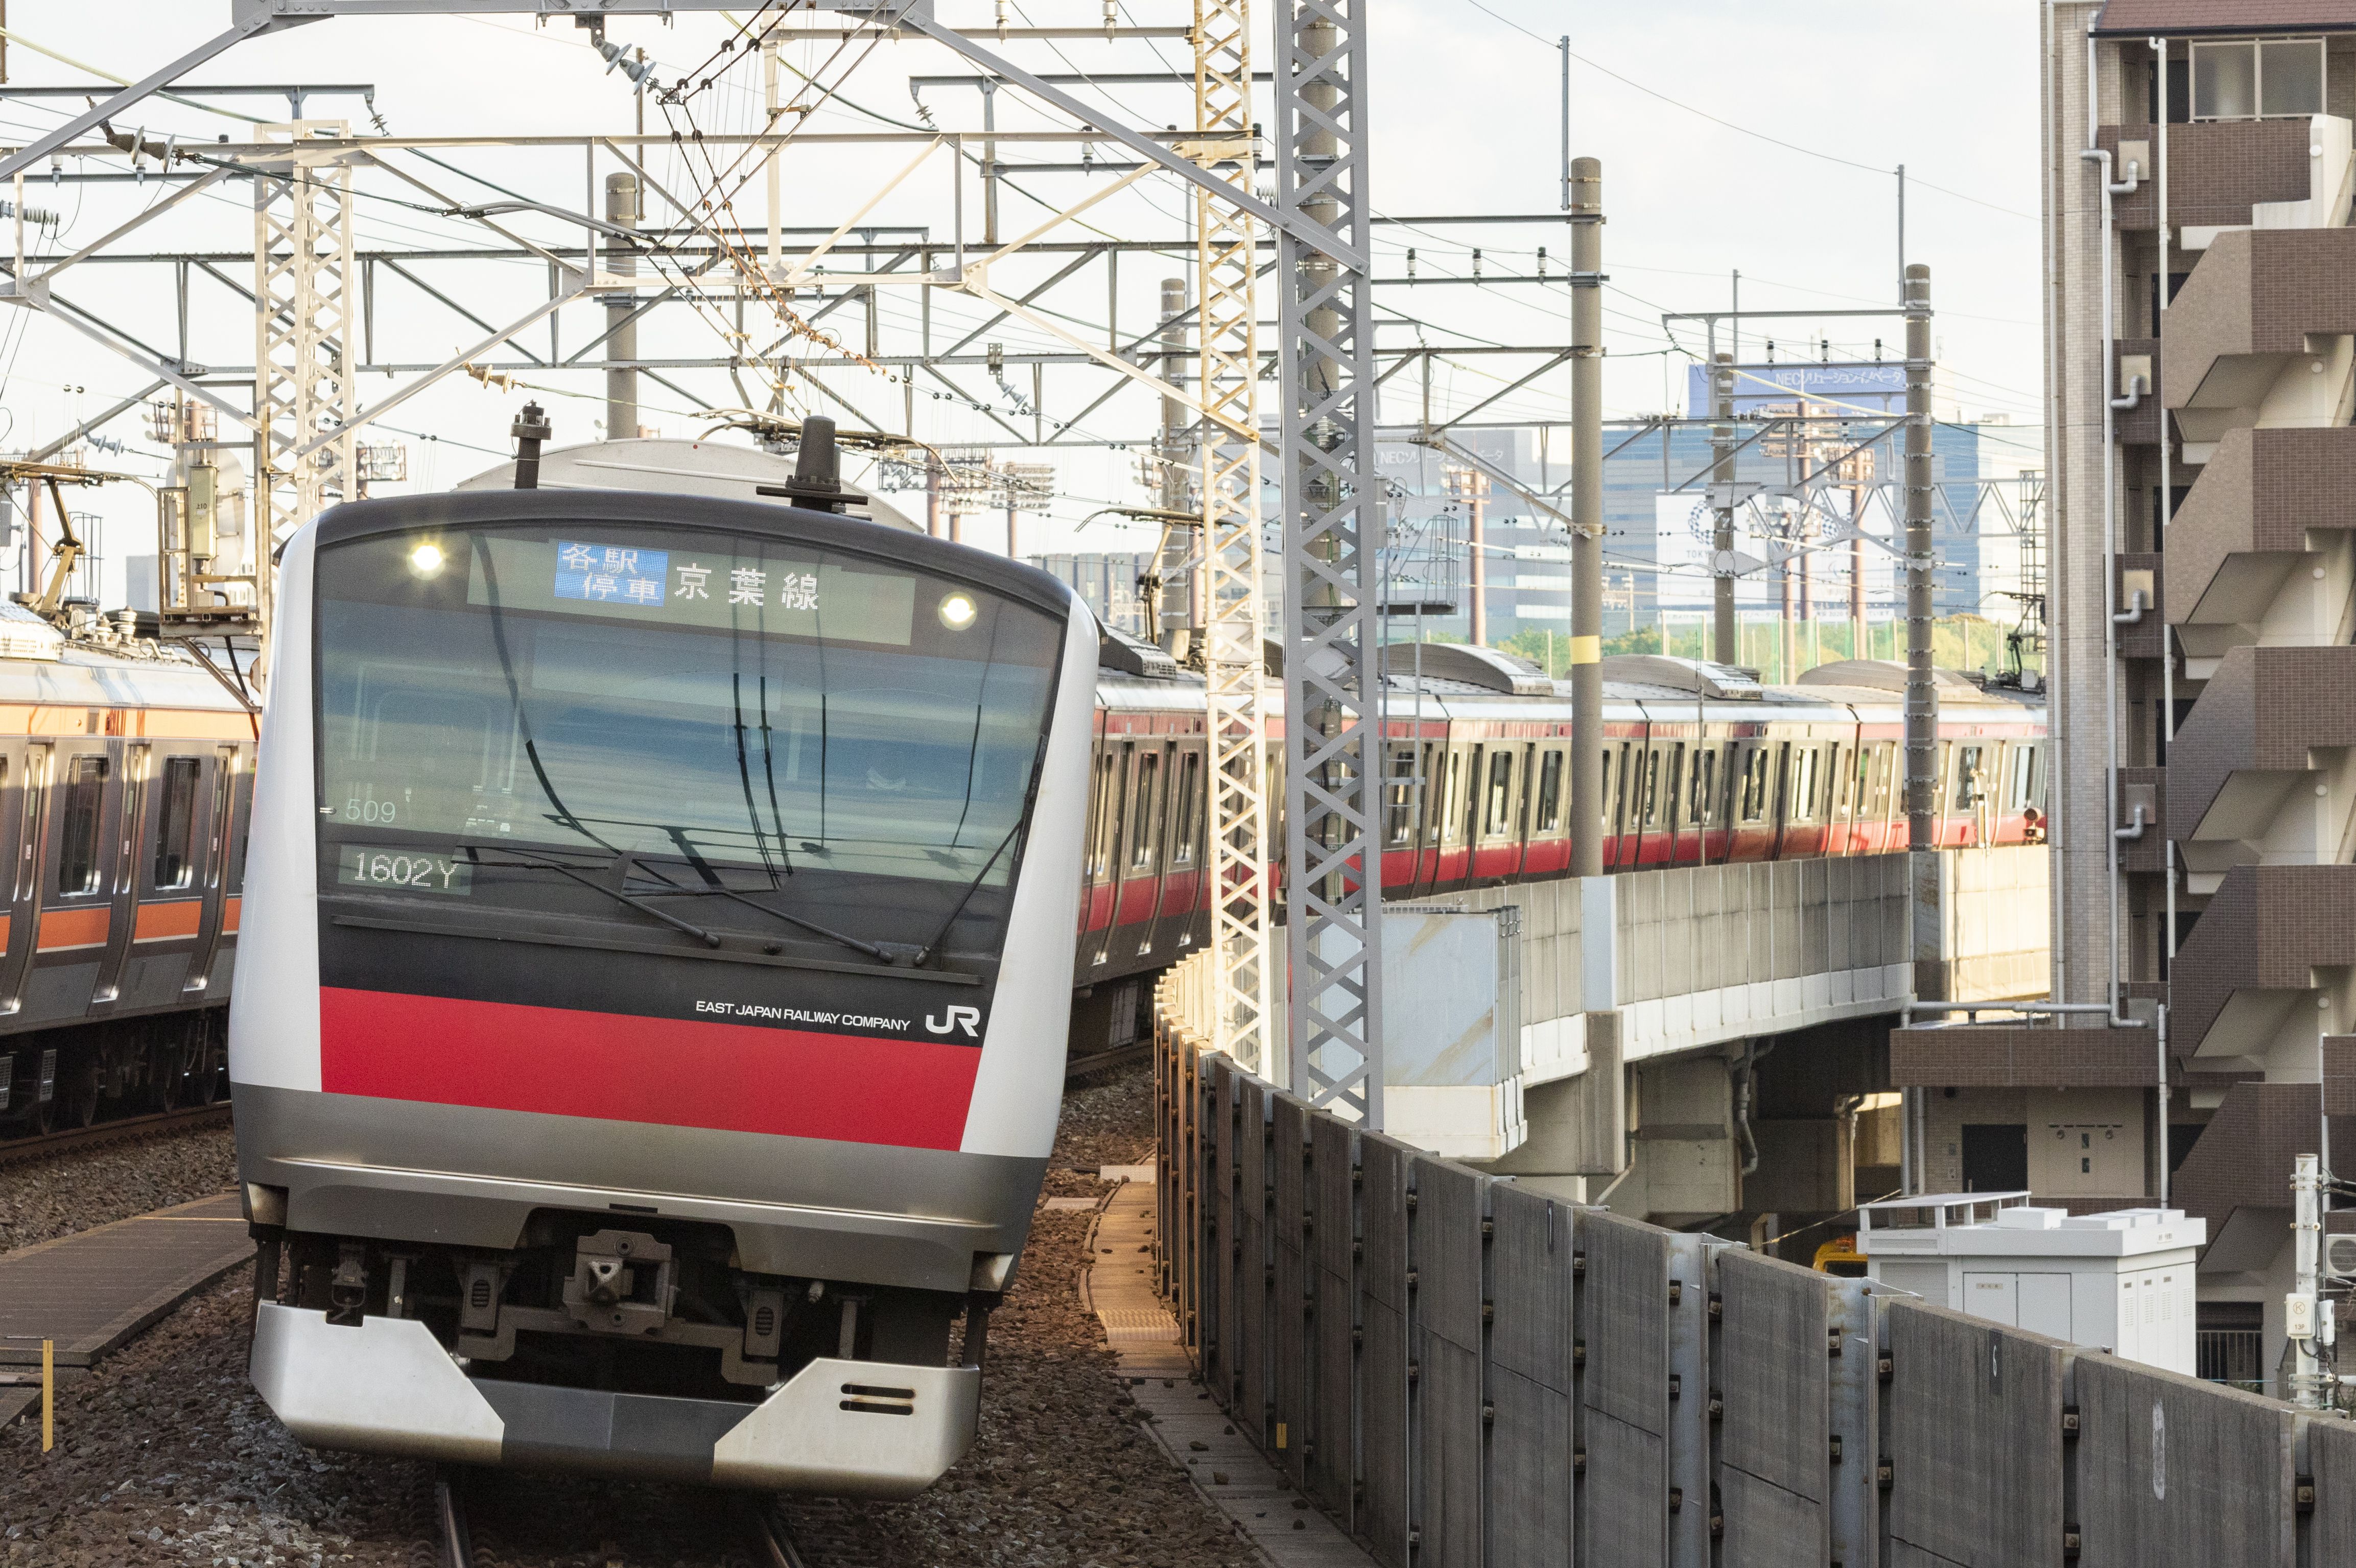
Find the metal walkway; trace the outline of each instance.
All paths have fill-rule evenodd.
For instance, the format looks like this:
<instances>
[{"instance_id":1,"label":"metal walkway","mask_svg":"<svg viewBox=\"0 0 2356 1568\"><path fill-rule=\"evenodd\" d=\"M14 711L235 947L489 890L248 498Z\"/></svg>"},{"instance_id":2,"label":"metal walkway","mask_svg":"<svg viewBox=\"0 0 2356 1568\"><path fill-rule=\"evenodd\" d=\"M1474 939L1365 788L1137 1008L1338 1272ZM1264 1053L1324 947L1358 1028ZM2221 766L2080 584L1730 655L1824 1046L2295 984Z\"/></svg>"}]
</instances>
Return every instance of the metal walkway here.
<instances>
[{"instance_id":1,"label":"metal walkway","mask_svg":"<svg viewBox=\"0 0 2356 1568\"><path fill-rule=\"evenodd\" d=\"M29 1246L0 1257L0 1375L14 1386L0 1385L0 1425L37 1402L42 1340L54 1342L54 1365L61 1371L85 1371L196 1293L252 1258L238 1195L225 1193Z\"/></svg>"},{"instance_id":2,"label":"metal walkway","mask_svg":"<svg viewBox=\"0 0 2356 1568\"><path fill-rule=\"evenodd\" d=\"M1179 1337L1178 1324L1155 1289L1151 1257L1157 1202L1152 1167L1136 1167L1107 1200L1094 1232L1094 1266L1083 1277L1087 1302L1101 1319L1140 1407L1154 1417L1148 1430L1201 1491L1278 1568L1373 1568L1373 1559L1300 1495L1234 1427L1224 1410L1202 1394Z\"/></svg>"}]
</instances>

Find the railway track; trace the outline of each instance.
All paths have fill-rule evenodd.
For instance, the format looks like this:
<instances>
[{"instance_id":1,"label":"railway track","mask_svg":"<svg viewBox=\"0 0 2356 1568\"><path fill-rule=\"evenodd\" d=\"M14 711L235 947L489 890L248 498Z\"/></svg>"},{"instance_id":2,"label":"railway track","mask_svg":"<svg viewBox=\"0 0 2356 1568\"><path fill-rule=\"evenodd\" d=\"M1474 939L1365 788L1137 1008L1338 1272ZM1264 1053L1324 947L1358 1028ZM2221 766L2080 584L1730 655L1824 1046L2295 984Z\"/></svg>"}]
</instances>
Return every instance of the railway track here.
<instances>
[{"instance_id":1,"label":"railway track","mask_svg":"<svg viewBox=\"0 0 2356 1568\"><path fill-rule=\"evenodd\" d=\"M760 1568L893 1568L861 1536L852 1505L837 1499L776 1499L741 1494L723 1512L727 1531ZM434 1505L439 1568L477 1568L466 1471L445 1468L435 1474Z\"/></svg>"},{"instance_id":2,"label":"railway track","mask_svg":"<svg viewBox=\"0 0 2356 1568\"><path fill-rule=\"evenodd\" d=\"M226 1100L210 1104L123 1117L93 1124L90 1126L0 1141L0 1168L50 1157L70 1151L129 1141L213 1125L227 1125L231 1117L231 1104Z\"/></svg>"}]
</instances>

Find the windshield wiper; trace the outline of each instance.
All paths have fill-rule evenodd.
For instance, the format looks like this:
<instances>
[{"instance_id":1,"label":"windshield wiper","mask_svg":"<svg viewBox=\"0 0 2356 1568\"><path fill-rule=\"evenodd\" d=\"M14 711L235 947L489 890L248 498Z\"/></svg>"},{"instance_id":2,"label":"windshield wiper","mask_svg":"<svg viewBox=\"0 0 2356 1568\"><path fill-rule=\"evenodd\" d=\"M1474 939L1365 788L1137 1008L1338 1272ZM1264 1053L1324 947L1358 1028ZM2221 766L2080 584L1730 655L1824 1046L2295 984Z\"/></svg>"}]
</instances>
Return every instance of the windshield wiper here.
<instances>
[{"instance_id":1,"label":"windshield wiper","mask_svg":"<svg viewBox=\"0 0 2356 1568\"><path fill-rule=\"evenodd\" d=\"M732 696L734 716L734 735L743 795L756 848L774 886L776 873L770 862L768 835L760 821L749 779L749 763L745 736L746 731L742 710L741 671L732 675ZM767 766L766 750L767 743L766 705L766 692L764 688L762 718L765 751L765 770ZM784 870L789 877L794 871L789 851L785 851L782 840L779 848L785 855ZM774 781L770 784L771 798L774 805Z\"/></svg>"},{"instance_id":2,"label":"windshield wiper","mask_svg":"<svg viewBox=\"0 0 2356 1568\"><path fill-rule=\"evenodd\" d=\"M1019 818L976 873L929 942L919 950L918 964L932 955L948 935L950 929L960 917L969 901L999 859L1022 831L1024 823Z\"/></svg>"},{"instance_id":3,"label":"windshield wiper","mask_svg":"<svg viewBox=\"0 0 2356 1568\"><path fill-rule=\"evenodd\" d=\"M702 887L671 887L647 896L723 897L827 939L887 965L897 966L912 966L922 962L927 950L905 943L871 943L822 924L760 903L743 892L717 884Z\"/></svg>"},{"instance_id":4,"label":"windshield wiper","mask_svg":"<svg viewBox=\"0 0 2356 1568\"><path fill-rule=\"evenodd\" d=\"M530 869L555 871L616 901L695 938L712 949L722 946L722 938L710 931L673 916L623 891L590 878L575 868L554 860L519 858L493 860L483 859L478 850L469 845L462 848L472 865L498 868Z\"/></svg>"}]
</instances>

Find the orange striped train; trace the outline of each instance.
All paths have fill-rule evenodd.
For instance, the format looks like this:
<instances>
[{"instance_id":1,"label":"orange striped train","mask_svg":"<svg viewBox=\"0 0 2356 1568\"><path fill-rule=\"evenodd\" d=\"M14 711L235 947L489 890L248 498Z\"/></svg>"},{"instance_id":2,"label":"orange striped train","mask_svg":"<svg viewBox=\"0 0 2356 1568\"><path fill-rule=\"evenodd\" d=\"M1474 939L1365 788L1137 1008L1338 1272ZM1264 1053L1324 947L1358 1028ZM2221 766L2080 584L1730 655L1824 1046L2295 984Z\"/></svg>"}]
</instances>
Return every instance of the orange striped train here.
<instances>
[{"instance_id":1,"label":"orange striped train","mask_svg":"<svg viewBox=\"0 0 2356 1568\"><path fill-rule=\"evenodd\" d=\"M0 913L0 1137L81 1125L101 1116L210 1102L225 1092L226 1010L241 917L243 856L258 720L242 696L178 650L120 634L103 620L70 638L24 609L0 606L0 851L10 868Z\"/></svg>"}]
</instances>

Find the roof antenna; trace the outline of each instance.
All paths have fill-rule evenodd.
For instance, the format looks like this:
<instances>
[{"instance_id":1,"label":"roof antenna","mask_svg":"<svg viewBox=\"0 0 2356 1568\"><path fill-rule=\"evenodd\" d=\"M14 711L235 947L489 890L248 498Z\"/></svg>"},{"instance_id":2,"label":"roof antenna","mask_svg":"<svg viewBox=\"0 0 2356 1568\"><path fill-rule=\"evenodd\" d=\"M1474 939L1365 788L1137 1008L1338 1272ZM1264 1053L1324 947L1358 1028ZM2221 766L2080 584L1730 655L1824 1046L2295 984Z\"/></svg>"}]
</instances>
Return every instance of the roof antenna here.
<instances>
[{"instance_id":1,"label":"roof antenna","mask_svg":"<svg viewBox=\"0 0 2356 1568\"><path fill-rule=\"evenodd\" d=\"M514 487L519 490L538 489L541 443L552 435L552 426L544 411L534 400L527 403L511 426L510 435L518 443L515 471Z\"/></svg>"},{"instance_id":2,"label":"roof antenna","mask_svg":"<svg viewBox=\"0 0 2356 1568\"><path fill-rule=\"evenodd\" d=\"M795 475L786 485L757 485L756 494L766 496L781 496L811 509L843 514L851 504L865 504L867 496L845 490L840 479L840 456L836 440L836 423L830 417L812 415L802 421Z\"/></svg>"}]
</instances>

